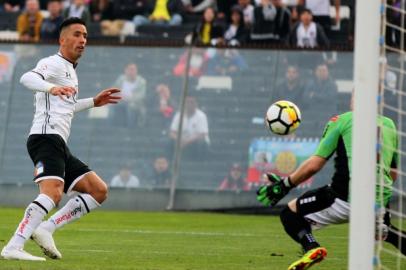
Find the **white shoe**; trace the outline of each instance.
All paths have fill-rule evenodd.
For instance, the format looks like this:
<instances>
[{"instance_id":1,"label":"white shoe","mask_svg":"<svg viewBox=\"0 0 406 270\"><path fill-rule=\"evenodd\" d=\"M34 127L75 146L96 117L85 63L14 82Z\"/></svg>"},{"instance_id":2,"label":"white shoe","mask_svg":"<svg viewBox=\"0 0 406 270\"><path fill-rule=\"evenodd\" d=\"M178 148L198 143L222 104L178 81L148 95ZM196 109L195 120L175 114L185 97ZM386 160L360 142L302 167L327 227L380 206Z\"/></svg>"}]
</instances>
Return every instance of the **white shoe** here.
<instances>
[{"instance_id":1,"label":"white shoe","mask_svg":"<svg viewBox=\"0 0 406 270\"><path fill-rule=\"evenodd\" d=\"M20 249L12 247L8 247L6 245L1 252L1 255L4 259L9 260L17 260L36 261L46 261L46 259L42 257L40 257L34 256L25 251L21 248Z\"/></svg>"},{"instance_id":2,"label":"white shoe","mask_svg":"<svg viewBox=\"0 0 406 270\"><path fill-rule=\"evenodd\" d=\"M45 255L52 259L61 259L62 257L61 253L57 250L56 246L51 233L48 231L40 227L37 227L37 228L34 232L31 237L34 241L36 243L39 245Z\"/></svg>"}]
</instances>

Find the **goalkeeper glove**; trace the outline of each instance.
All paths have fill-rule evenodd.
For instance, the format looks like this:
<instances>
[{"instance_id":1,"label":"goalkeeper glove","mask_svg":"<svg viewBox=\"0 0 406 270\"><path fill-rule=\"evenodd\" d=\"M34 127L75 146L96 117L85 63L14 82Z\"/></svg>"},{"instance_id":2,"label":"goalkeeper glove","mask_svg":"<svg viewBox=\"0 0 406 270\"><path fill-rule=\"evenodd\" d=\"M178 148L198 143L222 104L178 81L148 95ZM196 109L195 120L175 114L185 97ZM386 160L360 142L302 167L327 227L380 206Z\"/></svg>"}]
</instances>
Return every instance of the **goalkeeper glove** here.
<instances>
[{"instance_id":1,"label":"goalkeeper glove","mask_svg":"<svg viewBox=\"0 0 406 270\"><path fill-rule=\"evenodd\" d=\"M290 181L290 177L282 177L272 173L273 174L266 174L267 179L271 182L271 184L262 186L258 189L257 194L257 200L266 206L270 206L272 207L276 205L290 190L293 186Z\"/></svg>"}]
</instances>

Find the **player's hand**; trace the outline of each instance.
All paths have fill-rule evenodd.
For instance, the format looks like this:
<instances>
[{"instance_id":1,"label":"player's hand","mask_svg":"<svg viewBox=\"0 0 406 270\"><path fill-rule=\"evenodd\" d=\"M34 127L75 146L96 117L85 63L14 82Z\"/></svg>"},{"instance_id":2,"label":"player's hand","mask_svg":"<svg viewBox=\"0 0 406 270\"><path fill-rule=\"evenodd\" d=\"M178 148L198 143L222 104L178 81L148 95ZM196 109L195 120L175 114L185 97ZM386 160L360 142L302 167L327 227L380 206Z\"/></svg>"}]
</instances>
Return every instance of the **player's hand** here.
<instances>
[{"instance_id":1,"label":"player's hand","mask_svg":"<svg viewBox=\"0 0 406 270\"><path fill-rule=\"evenodd\" d=\"M273 174L267 174L265 175L268 180L271 184L262 186L257 190L257 200L266 206L274 206L289 192L292 187L288 177L281 177L277 175L272 173Z\"/></svg>"},{"instance_id":2,"label":"player's hand","mask_svg":"<svg viewBox=\"0 0 406 270\"><path fill-rule=\"evenodd\" d=\"M116 88L111 88L103 90L101 92L94 97L94 106L97 107L103 106L107 104L117 104L121 98L121 96L115 95L114 94L121 92L121 90Z\"/></svg>"},{"instance_id":3,"label":"player's hand","mask_svg":"<svg viewBox=\"0 0 406 270\"><path fill-rule=\"evenodd\" d=\"M63 98L63 96L66 96L68 98L75 95L76 94L76 90L74 87L62 86L55 86L57 87L52 87L49 92L53 95L56 96L60 96L58 97Z\"/></svg>"}]
</instances>

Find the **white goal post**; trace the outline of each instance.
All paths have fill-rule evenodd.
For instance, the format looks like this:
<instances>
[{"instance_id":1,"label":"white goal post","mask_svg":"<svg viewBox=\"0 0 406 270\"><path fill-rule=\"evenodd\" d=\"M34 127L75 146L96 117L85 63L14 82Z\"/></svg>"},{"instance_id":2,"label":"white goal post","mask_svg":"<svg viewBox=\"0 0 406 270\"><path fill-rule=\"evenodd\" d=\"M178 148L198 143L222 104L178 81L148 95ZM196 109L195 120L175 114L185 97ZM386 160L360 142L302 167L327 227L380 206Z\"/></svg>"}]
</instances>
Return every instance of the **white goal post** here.
<instances>
[{"instance_id":1,"label":"white goal post","mask_svg":"<svg viewBox=\"0 0 406 270\"><path fill-rule=\"evenodd\" d=\"M350 191L351 210L350 219L349 248L349 270L373 270L375 223L375 195L377 128L377 115L378 107L377 103L379 79L380 40L381 24L381 0L356 0L356 8L354 63L354 85L355 89L352 149L352 173Z\"/></svg>"}]
</instances>

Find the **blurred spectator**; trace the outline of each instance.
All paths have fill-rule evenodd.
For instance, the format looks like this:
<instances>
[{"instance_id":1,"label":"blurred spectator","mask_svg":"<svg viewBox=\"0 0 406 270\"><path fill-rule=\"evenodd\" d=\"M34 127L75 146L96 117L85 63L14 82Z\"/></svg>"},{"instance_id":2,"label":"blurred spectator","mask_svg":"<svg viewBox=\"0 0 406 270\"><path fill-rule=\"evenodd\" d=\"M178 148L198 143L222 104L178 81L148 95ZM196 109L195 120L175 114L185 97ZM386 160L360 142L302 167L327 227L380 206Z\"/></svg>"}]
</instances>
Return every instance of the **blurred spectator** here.
<instances>
[{"instance_id":1,"label":"blurred spectator","mask_svg":"<svg viewBox=\"0 0 406 270\"><path fill-rule=\"evenodd\" d=\"M24 9L24 6L25 0L5 0L1 2L2 4L3 10L6 12L18 12Z\"/></svg>"},{"instance_id":2,"label":"blurred spectator","mask_svg":"<svg viewBox=\"0 0 406 270\"><path fill-rule=\"evenodd\" d=\"M204 74L206 70L208 59L208 57L205 49L196 47L192 48L192 53L190 62L189 73L188 75L192 77L196 77L200 76ZM188 52L186 50L180 57L178 63L174 66L173 71L173 75L176 76L184 76L186 69L187 56Z\"/></svg>"},{"instance_id":3,"label":"blurred spectator","mask_svg":"<svg viewBox=\"0 0 406 270\"><path fill-rule=\"evenodd\" d=\"M326 34L329 35L331 31L331 27L332 23L331 24L330 9L330 0L298 0L298 4L308 9L312 12L314 22L315 22L322 26ZM335 24L340 24L340 8L341 0L333 0L334 4L336 13L335 18Z\"/></svg>"},{"instance_id":4,"label":"blurred spectator","mask_svg":"<svg viewBox=\"0 0 406 270\"><path fill-rule=\"evenodd\" d=\"M214 9L215 7L215 0L182 0L183 3L187 12L192 13L201 13L210 7Z\"/></svg>"},{"instance_id":5,"label":"blurred spectator","mask_svg":"<svg viewBox=\"0 0 406 270\"><path fill-rule=\"evenodd\" d=\"M140 182L138 178L131 171L131 170L130 166L126 164L127 165L122 166L118 174L113 177L110 184L110 187L135 188L136 188L140 186Z\"/></svg>"},{"instance_id":6,"label":"blurred spectator","mask_svg":"<svg viewBox=\"0 0 406 270\"><path fill-rule=\"evenodd\" d=\"M89 25L91 18L90 13L87 6L86 5L84 0L72 0L72 2L70 6L63 11L63 14L64 18L77 17L82 19L86 24L87 25Z\"/></svg>"},{"instance_id":7,"label":"blurred spectator","mask_svg":"<svg viewBox=\"0 0 406 270\"><path fill-rule=\"evenodd\" d=\"M312 104L312 110L316 111L320 109L330 114L337 114L337 102L331 102L337 100L338 96L337 87L336 83L330 76L328 66L325 64L319 64L315 69L314 73L314 77L308 84L306 88L306 100L308 100L309 104Z\"/></svg>"},{"instance_id":8,"label":"blurred spectator","mask_svg":"<svg viewBox=\"0 0 406 270\"><path fill-rule=\"evenodd\" d=\"M276 88L273 92L272 98L273 102L280 100L288 100L293 102L298 105L300 109L305 109L305 86L300 77L298 67L294 66L288 66L286 70L284 81L278 84Z\"/></svg>"},{"instance_id":9,"label":"blurred spectator","mask_svg":"<svg viewBox=\"0 0 406 270\"><path fill-rule=\"evenodd\" d=\"M223 30L221 26L216 23L216 15L215 11L212 7L208 7L210 8L205 9L200 23L197 28L198 38L201 43L205 45L215 45L219 43L222 43L223 37Z\"/></svg>"},{"instance_id":10,"label":"blurred spectator","mask_svg":"<svg viewBox=\"0 0 406 270\"><path fill-rule=\"evenodd\" d=\"M243 174L243 170L240 164L236 163L234 163L231 167L229 172L222 182L218 188L219 191L229 190L234 191L248 191L250 188L245 179Z\"/></svg>"},{"instance_id":11,"label":"blurred spectator","mask_svg":"<svg viewBox=\"0 0 406 270\"><path fill-rule=\"evenodd\" d=\"M120 75L116 81L115 80L114 86L121 89L122 102L113 107L113 123L122 126L130 127L141 126L144 124L145 118L145 109L146 81L142 76L138 74L138 66L134 63L130 63L125 67L124 74Z\"/></svg>"},{"instance_id":12,"label":"blurred spectator","mask_svg":"<svg viewBox=\"0 0 406 270\"><path fill-rule=\"evenodd\" d=\"M39 4L38 0L27 0L25 10L23 13L18 16L17 23L17 32L18 30L20 40L25 41L39 41L40 37L40 31L43 18L39 9Z\"/></svg>"},{"instance_id":13,"label":"blurred spectator","mask_svg":"<svg viewBox=\"0 0 406 270\"><path fill-rule=\"evenodd\" d=\"M237 5L238 1L239 0L217 0L217 10L218 12L217 17L222 20L226 21L230 21L231 17L231 11L233 6Z\"/></svg>"},{"instance_id":14,"label":"blurred spectator","mask_svg":"<svg viewBox=\"0 0 406 270\"><path fill-rule=\"evenodd\" d=\"M249 34L244 22L243 13L239 6L236 6L232 8L231 13L231 21L227 29L224 34L224 38L227 45L232 46L238 46L243 44L247 41L248 37L248 33Z\"/></svg>"},{"instance_id":15,"label":"blurred spectator","mask_svg":"<svg viewBox=\"0 0 406 270\"><path fill-rule=\"evenodd\" d=\"M252 23L253 25L254 17L254 6L252 5L250 0L238 0L238 6L242 9L244 17L244 22L247 27L251 27Z\"/></svg>"},{"instance_id":16,"label":"blurred spectator","mask_svg":"<svg viewBox=\"0 0 406 270\"><path fill-rule=\"evenodd\" d=\"M172 107L170 99L171 95L171 92L167 84L158 84L156 88L156 92L158 97L159 103L159 111L163 118L171 118L173 114L174 110L173 105Z\"/></svg>"},{"instance_id":17,"label":"blurred spectator","mask_svg":"<svg viewBox=\"0 0 406 270\"><path fill-rule=\"evenodd\" d=\"M209 59L207 66L207 75L220 75L222 76L233 75L239 72L246 70L248 67L245 60L239 53L238 49L222 49L208 48L207 52Z\"/></svg>"},{"instance_id":18,"label":"blurred spectator","mask_svg":"<svg viewBox=\"0 0 406 270\"><path fill-rule=\"evenodd\" d=\"M207 117L205 113L198 108L197 102L195 98L190 96L186 98L182 133L180 146L182 150L182 155L189 158L195 158L200 159L203 157L207 157L210 142L209 137L209 130ZM180 112L177 112L174 117L170 127L170 137L172 140L171 144L170 155L172 154L175 146L178 135L178 131L180 116Z\"/></svg>"},{"instance_id":19,"label":"blurred spectator","mask_svg":"<svg viewBox=\"0 0 406 270\"><path fill-rule=\"evenodd\" d=\"M151 2L149 2L147 9L147 16L143 15L136 15L133 20L136 30L138 26L146 24L154 23L158 24L179 25L182 23L182 18L181 14L183 10L183 5L181 0L154 0Z\"/></svg>"},{"instance_id":20,"label":"blurred spectator","mask_svg":"<svg viewBox=\"0 0 406 270\"><path fill-rule=\"evenodd\" d=\"M131 21L135 15L140 14L140 15L145 13L146 11L147 4L148 0L115 0L113 1L114 5L114 14L115 18L119 18L123 20L126 20Z\"/></svg>"},{"instance_id":21,"label":"blurred spectator","mask_svg":"<svg viewBox=\"0 0 406 270\"><path fill-rule=\"evenodd\" d=\"M307 9L303 9L300 15L300 21L292 29L290 33L289 39L289 43L291 46L295 46L303 48L314 48L320 46L329 46L329 41L322 27L318 24L313 21L313 17L311 11Z\"/></svg>"},{"instance_id":22,"label":"blurred spectator","mask_svg":"<svg viewBox=\"0 0 406 270\"><path fill-rule=\"evenodd\" d=\"M282 0L262 0L261 5L254 8L254 19L251 34L251 40L256 42L278 44L285 40L289 33L290 25L290 13L288 9L283 6L280 2Z\"/></svg>"},{"instance_id":23,"label":"blurred spectator","mask_svg":"<svg viewBox=\"0 0 406 270\"><path fill-rule=\"evenodd\" d=\"M89 13L90 11L92 21L97 22L101 22L107 20L113 20L115 19L113 5L112 1L108 0L92 0L92 1L89 6Z\"/></svg>"},{"instance_id":24,"label":"blurred spectator","mask_svg":"<svg viewBox=\"0 0 406 270\"><path fill-rule=\"evenodd\" d=\"M168 187L170 186L171 176L168 160L164 157L159 157L154 160L153 168L152 183L153 187Z\"/></svg>"},{"instance_id":25,"label":"blurred spectator","mask_svg":"<svg viewBox=\"0 0 406 270\"><path fill-rule=\"evenodd\" d=\"M42 40L49 40L53 39L54 40L58 39L59 35L59 27L62 22L63 22L63 18L61 14L62 9L62 5L60 0L49 0L48 3L47 9L49 13L49 17L44 19L41 26L41 30L40 34Z\"/></svg>"}]
</instances>

